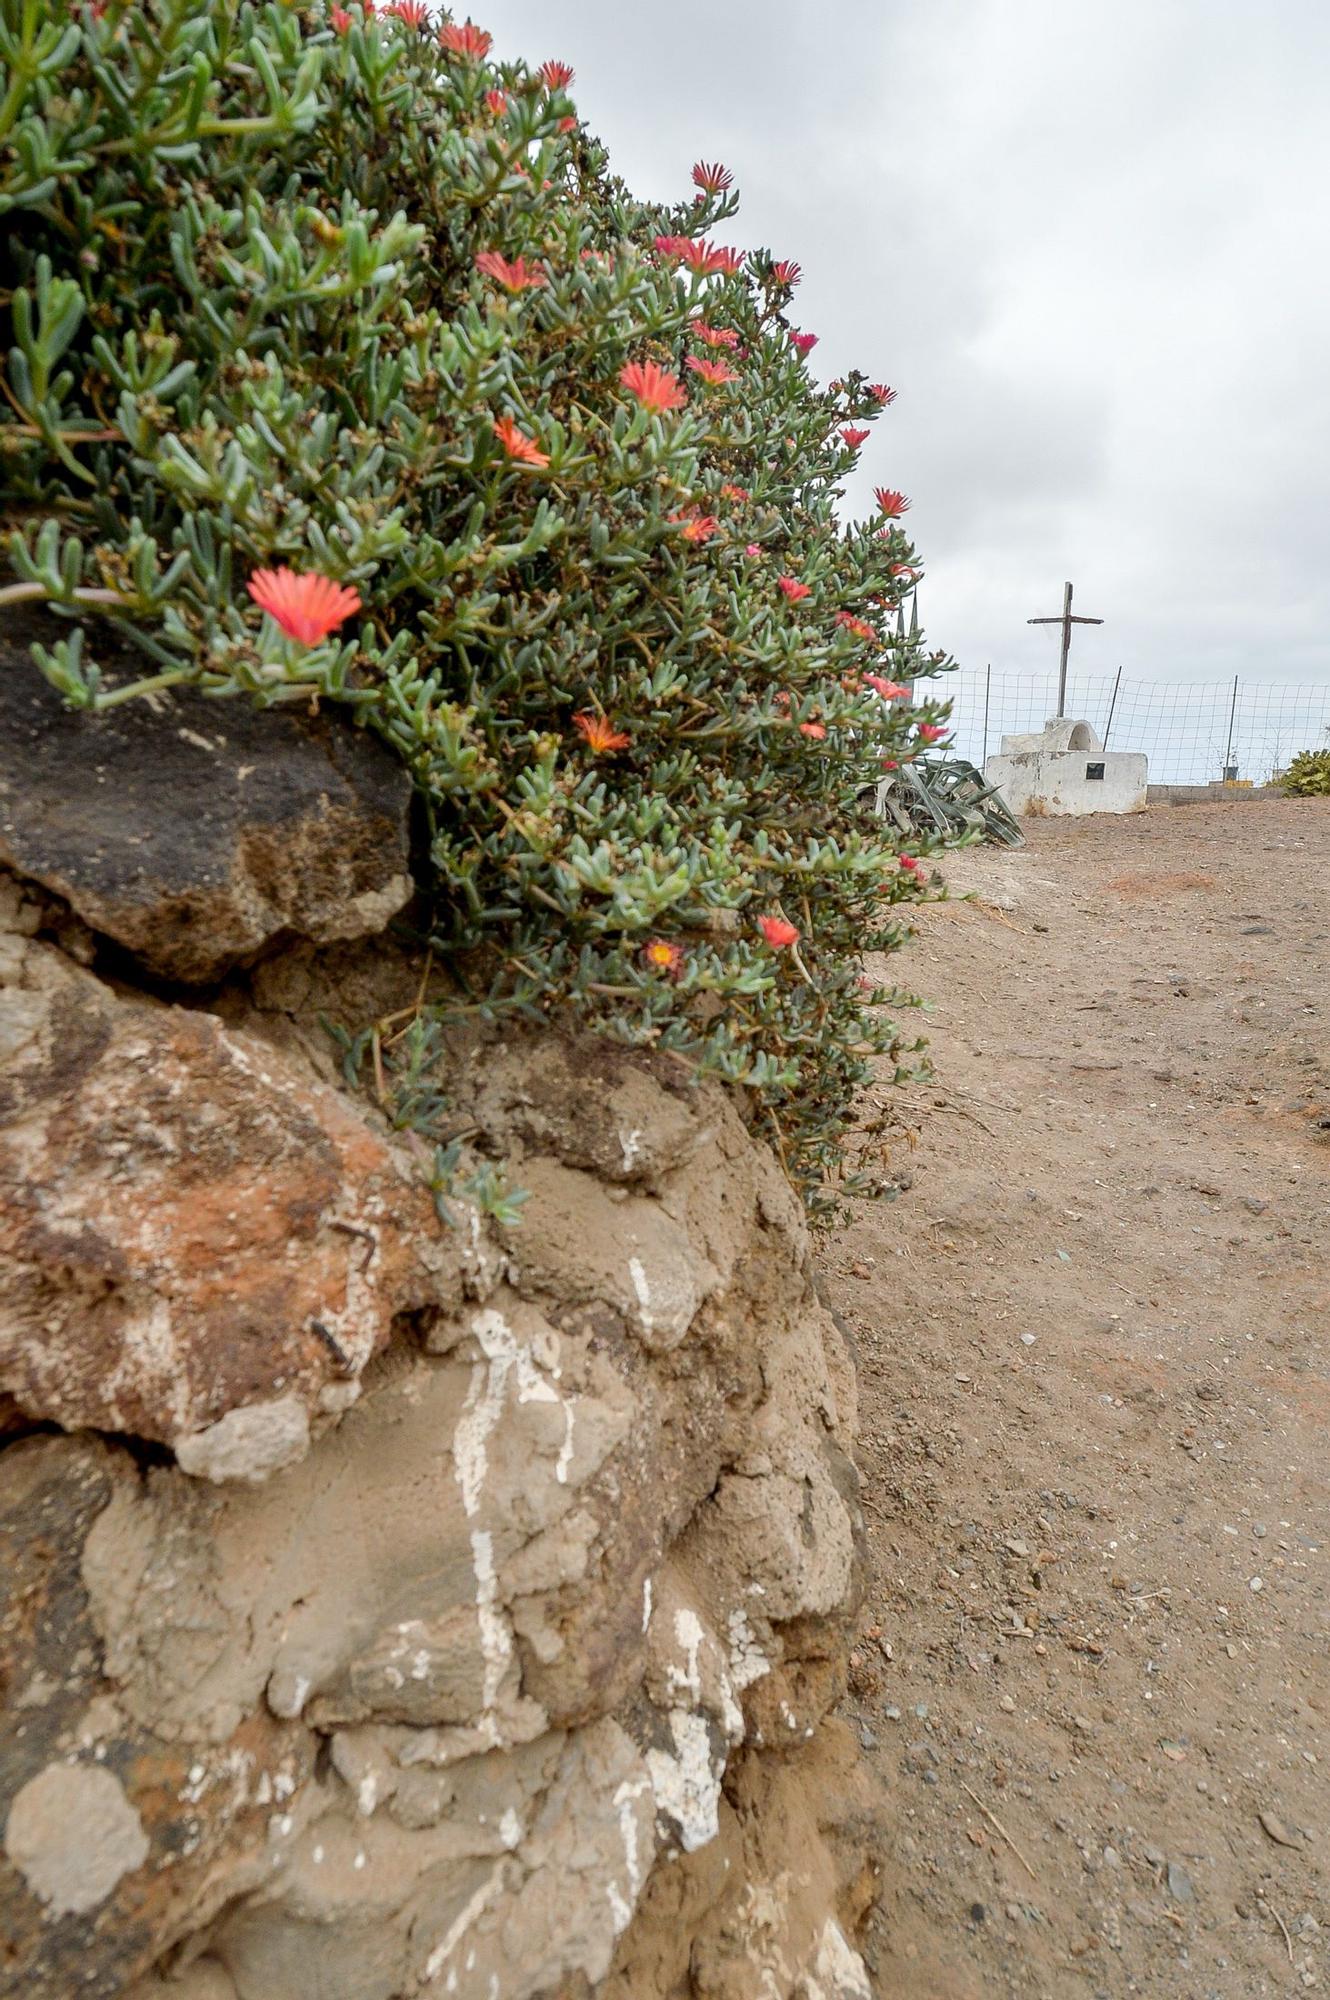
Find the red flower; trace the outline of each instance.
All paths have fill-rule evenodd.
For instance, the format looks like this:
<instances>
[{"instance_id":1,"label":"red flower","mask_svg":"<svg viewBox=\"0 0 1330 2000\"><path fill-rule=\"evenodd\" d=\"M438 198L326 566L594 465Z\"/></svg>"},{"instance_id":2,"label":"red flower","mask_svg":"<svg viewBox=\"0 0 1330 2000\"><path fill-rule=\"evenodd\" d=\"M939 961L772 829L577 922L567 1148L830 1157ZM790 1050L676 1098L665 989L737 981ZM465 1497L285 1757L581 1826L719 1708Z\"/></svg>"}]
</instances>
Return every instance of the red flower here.
<instances>
[{"instance_id":1,"label":"red flower","mask_svg":"<svg viewBox=\"0 0 1330 2000\"><path fill-rule=\"evenodd\" d=\"M680 975L684 964L684 952L679 945L661 938L652 938L643 948L643 957L652 969L676 978Z\"/></svg>"},{"instance_id":2,"label":"red flower","mask_svg":"<svg viewBox=\"0 0 1330 2000\"><path fill-rule=\"evenodd\" d=\"M492 45L492 34L478 27L468 19L464 25L447 24L440 29L440 42L445 50L469 60L480 61L487 55Z\"/></svg>"},{"instance_id":3,"label":"red flower","mask_svg":"<svg viewBox=\"0 0 1330 2000\"><path fill-rule=\"evenodd\" d=\"M874 674L866 673L863 678L866 686L870 687L884 699L891 700L906 697L910 691L908 687Z\"/></svg>"},{"instance_id":4,"label":"red flower","mask_svg":"<svg viewBox=\"0 0 1330 2000\"><path fill-rule=\"evenodd\" d=\"M353 24L353 16L342 7L334 5L331 9L329 18L334 29L339 35L345 35Z\"/></svg>"},{"instance_id":5,"label":"red flower","mask_svg":"<svg viewBox=\"0 0 1330 2000\"><path fill-rule=\"evenodd\" d=\"M724 482L719 489L721 497L739 503L745 502L751 497L748 490L731 482Z\"/></svg>"},{"instance_id":6,"label":"red flower","mask_svg":"<svg viewBox=\"0 0 1330 2000\"><path fill-rule=\"evenodd\" d=\"M616 731L608 718L591 712L578 712L572 718L574 725L583 735L590 749L596 753L612 752L628 747L631 740L627 733Z\"/></svg>"},{"instance_id":7,"label":"red flower","mask_svg":"<svg viewBox=\"0 0 1330 2000\"><path fill-rule=\"evenodd\" d=\"M695 356L688 356L685 366L711 386L717 386L740 379L736 371L730 369L724 361L707 359Z\"/></svg>"},{"instance_id":8,"label":"red flower","mask_svg":"<svg viewBox=\"0 0 1330 2000\"><path fill-rule=\"evenodd\" d=\"M565 89L575 81L575 70L565 63L557 60L548 60L540 66L539 76L551 92Z\"/></svg>"},{"instance_id":9,"label":"red flower","mask_svg":"<svg viewBox=\"0 0 1330 2000\"><path fill-rule=\"evenodd\" d=\"M423 0L394 0L384 10L386 15L398 17L406 26L422 30L429 24L429 11Z\"/></svg>"},{"instance_id":10,"label":"red flower","mask_svg":"<svg viewBox=\"0 0 1330 2000\"><path fill-rule=\"evenodd\" d=\"M532 439L522 433L511 415L493 421L493 433L502 445L508 457L515 461L538 467L549 466L549 455L542 452Z\"/></svg>"},{"instance_id":11,"label":"red flower","mask_svg":"<svg viewBox=\"0 0 1330 2000\"><path fill-rule=\"evenodd\" d=\"M658 234L653 238L654 249L663 256L680 257L691 244L692 239L679 235Z\"/></svg>"},{"instance_id":12,"label":"red flower","mask_svg":"<svg viewBox=\"0 0 1330 2000\"><path fill-rule=\"evenodd\" d=\"M892 489L874 488L874 496L880 511L887 518L892 519L899 518L910 506L909 500L900 492Z\"/></svg>"},{"instance_id":13,"label":"red flower","mask_svg":"<svg viewBox=\"0 0 1330 2000\"><path fill-rule=\"evenodd\" d=\"M933 743L945 738L948 732L944 726L933 724L921 723L918 728L918 734L921 740L927 743Z\"/></svg>"},{"instance_id":14,"label":"red flower","mask_svg":"<svg viewBox=\"0 0 1330 2000\"><path fill-rule=\"evenodd\" d=\"M710 539L719 529L721 524L717 517L696 513L691 514L675 514L669 518L674 522L684 524L682 528L683 538L691 544L699 545Z\"/></svg>"},{"instance_id":15,"label":"red flower","mask_svg":"<svg viewBox=\"0 0 1330 2000\"><path fill-rule=\"evenodd\" d=\"M577 129L578 121L575 115L568 115L561 118L558 122L558 129L560 133L568 133Z\"/></svg>"},{"instance_id":16,"label":"red flower","mask_svg":"<svg viewBox=\"0 0 1330 2000\"><path fill-rule=\"evenodd\" d=\"M783 918L772 916L760 916L758 920L759 926L768 945L778 949L797 944L800 936L799 930Z\"/></svg>"},{"instance_id":17,"label":"red flower","mask_svg":"<svg viewBox=\"0 0 1330 2000\"><path fill-rule=\"evenodd\" d=\"M796 330L791 332L791 343L798 351L802 355L806 356L818 342L818 335Z\"/></svg>"},{"instance_id":18,"label":"red flower","mask_svg":"<svg viewBox=\"0 0 1330 2000\"><path fill-rule=\"evenodd\" d=\"M782 712L788 711L791 703L791 695L786 691L780 690L772 695L773 707Z\"/></svg>"},{"instance_id":19,"label":"red flower","mask_svg":"<svg viewBox=\"0 0 1330 2000\"><path fill-rule=\"evenodd\" d=\"M741 342L737 332L727 328L714 328L702 321L695 321L690 329L691 333L712 348L723 347L736 350ZM657 239L658 244L662 241L671 239Z\"/></svg>"},{"instance_id":20,"label":"red flower","mask_svg":"<svg viewBox=\"0 0 1330 2000\"><path fill-rule=\"evenodd\" d=\"M903 854L898 857L901 869L913 873L921 870L922 864L918 858L907 854Z\"/></svg>"},{"instance_id":21,"label":"red flower","mask_svg":"<svg viewBox=\"0 0 1330 2000\"><path fill-rule=\"evenodd\" d=\"M802 274L800 265L792 260L783 260L773 265L773 275L778 283L792 287L798 284Z\"/></svg>"},{"instance_id":22,"label":"red flower","mask_svg":"<svg viewBox=\"0 0 1330 2000\"><path fill-rule=\"evenodd\" d=\"M827 733L824 725L818 722L808 721L799 724L800 732L812 740L821 740L825 738Z\"/></svg>"},{"instance_id":23,"label":"red flower","mask_svg":"<svg viewBox=\"0 0 1330 2000\"><path fill-rule=\"evenodd\" d=\"M685 407L687 399L677 377L654 362L650 361L643 363L629 363L620 372L619 381L646 408L654 412L663 412Z\"/></svg>"},{"instance_id":24,"label":"red flower","mask_svg":"<svg viewBox=\"0 0 1330 2000\"><path fill-rule=\"evenodd\" d=\"M868 394L884 408L896 400L897 392L892 388L882 384L873 384L868 386Z\"/></svg>"},{"instance_id":25,"label":"red flower","mask_svg":"<svg viewBox=\"0 0 1330 2000\"><path fill-rule=\"evenodd\" d=\"M681 236L667 236L655 238L655 247L664 254L676 257L690 269L701 275L732 274L742 267L742 253L730 247L715 246L705 239L693 239Z\"/></svg>"},{"instance_id":26,"label":"red flower","mask_svg":"<svg viewBox=\"0 0 1330 2000\"><path fill-rule=\"evenodd\" d=\"M777 579L778 587L789 601L797 602L811 595L811 587L797 578L784 573Z\"/></svg>"},{"instance_id":27,"label":"red flower","mask_svg":"<svg viewBox=\"0 0 1330 2000\"><path fill-rule=\"evenodd\" d=\"M705 193L713 195L727 191L733 184L733 175L728 169L719 163L709 164L705 162L698 162L692 169L692 179L694 184Z\"/></svg>"},{"instance_id":28,"label":"red flower","mask_svg":"<svg viewBox=\"0 0 1330 2000\"><path fill-rule=\"evenodd\" d=\"M885 771L892 771L900 768L896 759L883 758L881 761L881 768Z\"/></svg>"},{"instance_id":29,"label":"red flower","mask_svg":"<svg viewBox=\"0 0 1330 2000\"><path fill-rule=\"evenodd\" d=\"M894 576L903 576L913 582L921 573L908 565L899 564L893 565L891 573Z\"/></svg>"},{"instance_id":30,"label":"red flower","mask_svg":"<svg viewBox=\"0 0 1330 2000\"><path fill-rule=\"evenodd\" d=\"M876 641L879 636L872 626L848 611L841 610L836 613L835 622L858 638L868 641Z\"/></svg>"},{"instance_id":31,"label":"red flower","mask_svg":"<svg viewBox=\"0 0 1330 2000\"><path fill-rule=\"evenodd\" d=\"M870 431L866 428L846 427L840 431L840 438L850 450L858 450L870 436Z\"/></svg>"},{"instance_id":32,"label":"red flower","mask_svg":"<svg viewBox=\"0 0 1330 2000\"><path fill-rule=\"evenodd\" d=\"M249 595L289 636L306 645L318 644L361 607L362 601L356 588L341 585L318 573L299 574L284 566L277 569L258 569L246 584Z\"/></svg>"},{"instance_id":33,"label":"red flower","mask_svg":"<svg viewBox=\"0 0 1330 2000\"><path fill-rule=\"evenodd\" d=\"M508 107L508 99L505 92L496 88L486 92L484 102L491 113L497 117L503 115Z\"/></svg>"},{"instance_id":34,"label":"red flower","mask_svg":"<svg viewBox=\"0 0 1330 2000\"><path fill-rule=\"evenodd\" d=\"M497 252L485 251L475 257L475 266L482 274L492 278L505 290L511 294L518 294L527 289L543 286L548 282L546 275L526 262L525 258L520 256L511 262Z\"/></svg>"}]
</instances>

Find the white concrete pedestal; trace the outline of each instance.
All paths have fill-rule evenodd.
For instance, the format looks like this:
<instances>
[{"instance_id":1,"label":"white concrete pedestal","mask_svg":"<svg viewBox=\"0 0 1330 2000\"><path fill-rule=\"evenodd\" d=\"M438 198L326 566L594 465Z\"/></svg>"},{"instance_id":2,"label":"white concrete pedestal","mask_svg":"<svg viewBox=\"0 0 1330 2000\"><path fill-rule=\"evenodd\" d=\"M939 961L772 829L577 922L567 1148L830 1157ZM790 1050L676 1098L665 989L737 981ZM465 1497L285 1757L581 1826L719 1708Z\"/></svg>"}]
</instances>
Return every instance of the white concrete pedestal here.
<instances>
[{"instance_id":1,"label":"white concrete pedestal","mask_svg":"<svg viewBox=\"0 0 1330 2000\"><path fill-rule=\"evenodd\" d=\"M990 757L983 768L987 782L998 787L1011 811L1017 815L1085 815L1104 812L1123 813L1143 810L1147 804L1148 760L1144 754L1105 751L1087 722L1053 718L1040 733L1004 735L1000 754Z\"/></svg>"}]
</instances>

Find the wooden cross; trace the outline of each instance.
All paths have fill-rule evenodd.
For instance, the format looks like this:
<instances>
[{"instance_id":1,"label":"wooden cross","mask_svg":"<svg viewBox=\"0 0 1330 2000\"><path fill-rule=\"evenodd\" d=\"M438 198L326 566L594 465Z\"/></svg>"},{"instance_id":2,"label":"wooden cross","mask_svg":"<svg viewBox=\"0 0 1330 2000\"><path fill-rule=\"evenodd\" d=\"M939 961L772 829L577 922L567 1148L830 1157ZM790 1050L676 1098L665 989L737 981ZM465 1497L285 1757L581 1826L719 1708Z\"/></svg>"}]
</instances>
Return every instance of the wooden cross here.
<instances>
[{"instance_id":1,"label":"wooden cross","mask_svg":"<svg viewBox=\"0 0 1330 2000\"><path fill-rule=\"evenodd\" d=\"M1064 717L1069 649L1071 640L1071 627L1075 624L1099 625L1103 623L1103 619L1072 616L1073 585L1068 581L1064 585L1064 605L1062 614L1057 617L1030 619L1026 621L1031 624L1057 624L1062 628L1057 715L1059 719Z\"/></svg>"}]
</instances>

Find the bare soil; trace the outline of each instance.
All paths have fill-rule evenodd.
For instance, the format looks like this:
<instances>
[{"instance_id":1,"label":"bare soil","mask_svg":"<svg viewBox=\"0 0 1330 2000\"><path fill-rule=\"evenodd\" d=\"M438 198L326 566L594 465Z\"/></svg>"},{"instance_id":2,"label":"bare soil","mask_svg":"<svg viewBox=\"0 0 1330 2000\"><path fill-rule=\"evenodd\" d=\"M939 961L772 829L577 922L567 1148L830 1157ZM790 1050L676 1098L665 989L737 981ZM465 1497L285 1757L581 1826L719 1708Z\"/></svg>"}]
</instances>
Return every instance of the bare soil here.
<instances>
[{"instance_id":1,"label":"bare soil","mask_svg":"<svg viewBox=\"0 0 1330 2000\"><path fill-rule=\"evenodd\" d=\"M865 1212L827 1247L828 1290L858 1350L870 1578L846 1710L887 1787L869 1957L879 1993L905 2000L1148 1994L1162 2000L1233 2000L1330 1988L1330 1466L1330 1033L1330 801L1157 808L1135 818L1029 822L1029 847L958 854L945 869L958 901L924 912L907 974L932 1000L934 1083L899 1096L889 1139L899 1198Z\"/></svg>"}]
</instances>

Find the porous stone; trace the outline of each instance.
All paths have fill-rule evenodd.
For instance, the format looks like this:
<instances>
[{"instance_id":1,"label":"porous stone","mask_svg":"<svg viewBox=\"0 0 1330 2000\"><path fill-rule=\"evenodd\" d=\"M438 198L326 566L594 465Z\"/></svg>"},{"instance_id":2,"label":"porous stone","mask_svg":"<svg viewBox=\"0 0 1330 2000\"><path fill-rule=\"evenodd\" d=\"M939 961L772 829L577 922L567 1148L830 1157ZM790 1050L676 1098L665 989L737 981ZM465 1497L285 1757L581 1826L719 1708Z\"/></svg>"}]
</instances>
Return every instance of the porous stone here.
<instances>
[{"instance_id":1,"label":"porous stone","mask_svg":"<svg viewBox=\"0 0 1330 2000\"><path fill-rule=\"evenodd\" d=\"M48 1904L55 1915L82 1914L104 1902L123 1876L137 1869L147 1857L149 1845L139 1816L113 1773L97 1765L55 1764L47 1766L16 1793L10 1806L4 1837L4 1849L32 1891Z\"/></svg>"}]
</instances>

